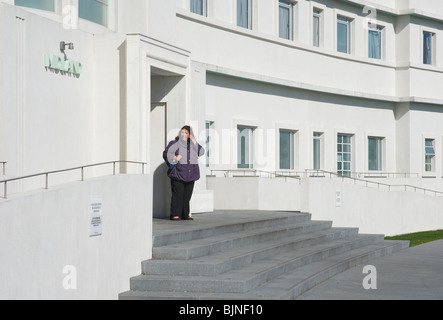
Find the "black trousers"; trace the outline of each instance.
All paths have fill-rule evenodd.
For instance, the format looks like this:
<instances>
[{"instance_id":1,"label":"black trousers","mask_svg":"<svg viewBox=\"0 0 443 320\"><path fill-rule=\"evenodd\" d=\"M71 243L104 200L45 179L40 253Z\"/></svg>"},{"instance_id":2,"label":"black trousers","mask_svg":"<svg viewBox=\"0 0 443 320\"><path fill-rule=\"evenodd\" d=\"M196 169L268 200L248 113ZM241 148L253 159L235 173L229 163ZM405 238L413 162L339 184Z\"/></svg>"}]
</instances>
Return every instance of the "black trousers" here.
<instances>
[{"instance_id":1,"label":"black trousers","mask_svg":"<svg viewBox=\"0 0 443 320\"><path fill-rule=\"evenodd\" d=\"M190 182L186 182L173 179L170 179L171 183L172 196L171 201L171 206L170 213L171 217L179 217L182 219L188 219L190 212L190 202L192 195L194 187L194 181Z\"/></svg>"}]
</instances>

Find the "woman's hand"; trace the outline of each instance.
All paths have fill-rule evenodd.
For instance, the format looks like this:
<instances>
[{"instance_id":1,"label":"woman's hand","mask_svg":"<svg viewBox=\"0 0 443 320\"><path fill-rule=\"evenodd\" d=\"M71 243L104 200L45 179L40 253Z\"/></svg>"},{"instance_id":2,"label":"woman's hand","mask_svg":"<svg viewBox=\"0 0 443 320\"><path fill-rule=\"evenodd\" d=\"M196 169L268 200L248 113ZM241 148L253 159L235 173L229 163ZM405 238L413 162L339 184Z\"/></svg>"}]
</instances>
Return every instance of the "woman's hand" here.
<instances>
[{"instance_id":1,"label":"woman's hand","mask_svg":"<svg viewBox=\"0 0 443 320\"><path fill-rule=\"evenodd\" d=\"M181 160L182 158L182 156L180 155L175 156L174 158L177 162Z\"/></svg>"},{"instance_id":2,"label":"woman's hand","mask_svg":"<svg viewBox=\"0 0 443 320\"><path fill-rule=\"evenodd\" d=\"M197 144L197 142L193 135L190 135L191 142L195 145Z\"/></svg>"}]
</instances>

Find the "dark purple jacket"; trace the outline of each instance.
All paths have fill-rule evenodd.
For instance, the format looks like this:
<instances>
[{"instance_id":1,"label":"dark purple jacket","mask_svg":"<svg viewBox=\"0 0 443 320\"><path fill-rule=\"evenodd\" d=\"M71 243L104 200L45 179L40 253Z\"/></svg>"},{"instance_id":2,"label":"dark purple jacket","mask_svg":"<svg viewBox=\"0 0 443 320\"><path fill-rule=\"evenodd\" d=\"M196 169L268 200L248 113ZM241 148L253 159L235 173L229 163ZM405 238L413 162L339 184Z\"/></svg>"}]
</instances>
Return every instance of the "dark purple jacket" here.
<instances>
[{"instance_id":1,"label":"dark purple jacket","mask_svg":"<svg viewBox=\"0 0 443 320\"><path fill-rule=\"evenodd\" d=\"M169 167L167 174L172 179L187 182L195 181L200 179L200 173L198 161L198 157L205 155L205 149L199 144L194 145L189 138L187 142L180 139L176 140L169 141L169 143L163 153L163 158ZM181 155L182 159L178 162L172 159L177 155Z\"/></svg>"}]
</instances>

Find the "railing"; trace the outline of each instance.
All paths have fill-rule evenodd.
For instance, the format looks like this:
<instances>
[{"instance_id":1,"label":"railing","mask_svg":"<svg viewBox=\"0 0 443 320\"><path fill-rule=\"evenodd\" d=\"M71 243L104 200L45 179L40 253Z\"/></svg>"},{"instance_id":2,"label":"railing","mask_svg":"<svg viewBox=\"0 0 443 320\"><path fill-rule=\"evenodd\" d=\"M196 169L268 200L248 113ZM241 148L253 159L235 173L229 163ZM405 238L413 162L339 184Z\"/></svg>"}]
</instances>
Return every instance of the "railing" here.
<instances>
[{"instance_id":1,"label":"railing","mask_svg":"<svg viewBox=\"0 0 443 320\"><path fill-rule=\"evenodd\" d=\"M305 171L307 176L314 177L326 177L328 174L330 178L334 177L342 179L343 182L345 179L353 181L354 185L360 182L365 186L368 187L371 185L376 185L377 189L386 188L385 190L391 191L395 191L394 188L398 191L406 191L410 190L416 192L421 191L425 194L432 194L436 197L439 196L443 196L443 192L409 185L394 185L363 179L351 177L340 175L336 173L323 170L306 169Z\"/></svg>"},{"instance_id":2,"label":"railing","mask_svg":"<svg viewBox=\"0 0 443 320\"><path fill-rule=\"evenodd\" d=\"M210 169L211 175L215 172L223 172L225 177L249 177L272 178L285 178L285 180L290 179L295 179L299 181L301 180L299 172L274 171L269 171L253 169Z\"/></svg>"},{"instance_id":3,"label":"railing","mask_svg":"<svg viewBox=\"0 0 443 320\"><path fill-rule=\"evenodd\" d=\"M121 163L125 163L140 164L142 169L140 173L144 174L145 168L146 163L142 162L128 161L112 161L108 162L105 162L94 164L77 167L66 169L46 172L19 177L11 178L4 180L0 180L0 184L4 183L4 199L7 199L7 191L8 183L12 182L40 176L45 176L45 189L49 189L49 175L59 173L71 171L80 170L81 174L81 181L84 181L84 169L87 168L101 166L111 164L113 164L113 175L117 174L116 173L116 164Z\"/></svg>"}]
</instances>

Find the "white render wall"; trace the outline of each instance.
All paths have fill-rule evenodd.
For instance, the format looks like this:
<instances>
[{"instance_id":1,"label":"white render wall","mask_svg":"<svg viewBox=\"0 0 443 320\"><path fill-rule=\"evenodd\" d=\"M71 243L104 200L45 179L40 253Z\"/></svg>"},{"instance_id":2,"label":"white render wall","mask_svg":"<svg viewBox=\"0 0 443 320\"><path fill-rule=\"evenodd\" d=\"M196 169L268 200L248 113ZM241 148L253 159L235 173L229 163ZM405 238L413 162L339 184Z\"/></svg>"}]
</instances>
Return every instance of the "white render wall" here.
<instances>
[{"instance_id":1,"label":"white render wall","mask_svg":"<svg viewBox=\"0 0 443 320\"><path fill-rule=\"evenodd\" d=\"M7 200L0 199L0 254L2 261L0 265L0 299L59 299L63 300L104 299L116 300L119 293L129 290L129 278L140 274L141 262L152 257L152 197L151 193L152 175L120 175L110 177L92 179L84 182L77 182L52 188L46 191L39 191L12 196ZM93 198L102 198L102 236L90 237L90 205ZM74 290L66 289L66 283L77 286Z\"/></svg>"}]
</instances>

